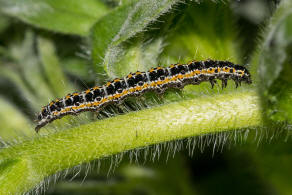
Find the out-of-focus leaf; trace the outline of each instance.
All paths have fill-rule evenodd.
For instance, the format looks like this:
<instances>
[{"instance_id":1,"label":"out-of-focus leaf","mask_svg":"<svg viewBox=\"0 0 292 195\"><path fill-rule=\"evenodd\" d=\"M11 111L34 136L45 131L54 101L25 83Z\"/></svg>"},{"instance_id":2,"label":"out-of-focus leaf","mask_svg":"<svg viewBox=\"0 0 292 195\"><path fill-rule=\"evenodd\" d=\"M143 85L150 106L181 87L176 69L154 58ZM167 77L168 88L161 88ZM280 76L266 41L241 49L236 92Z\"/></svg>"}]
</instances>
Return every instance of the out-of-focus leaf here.
<instances>
[{"instance_id":1,"label":"out-of-focus leaf","mask_svg":"<svg viewBox=\"0 0 292 195\"><path fill-rule=\"evenodd\" d=\"M163 53L165 54L161 60L163 64L182 62L186 62L190 60L205 60L209 58L219 60L229 60L236 63L240 63L238 41L236 41L236 31L237 27L235 21L234 22L235 17L230 8L228 3L218 3L210 1L204 1L200 3L192 2L183 10L183 15L176 22L175 31L169 34L166 40L167 44Z\"/></svg>"},{"instance_id":2,"label":"out-of-focus leaf","mask_svg":"<svg viewBox=\"0 0 292 195\"><path fill-rule=\"evenodd\" d=\"M43 105L48 102L48 100L54 97L52 92L47 83L43 75L38 57L34 51L34 36L32 32L26 32L24 41L20 44L16 43L10 46L9 51L8 50L11 60L10 62L3 62L1 65L1 70L0 72L1 76L8 78L19 88L20 94L16 95L23 95L26 100L31 104L33 108L37 110Z\"/></svg>"},{"instance_id":3,"label":"out-of-focus leaf","mask_svg":"<svg viewBox=\"0 0 292 195\"><path fill-rule=\"evenodd\" d=\"M147 0L142 0L140 1L134 1L129 4L124 5L115 10L110 14L109 14L98 22L96 24L93 28L92 35L92 56L94 64L96 67L96 72L101 73L105 71L110 78L117 77L120 73L116 71L117 62L120 56L125 52L121 44L134 36L138 33L144 30L149 24L154 22L160 16L164 13L170 10L174 4L178 2L178 0L165 0L161 1Z\"/></svg>"},{"instance_id":4,"label":"out-of-focus leaf","mask_svg":"<svg viewBox=\"0 0 292 195\"><path fill-rule=\"evenodd\" d=\"M43 66L45 75L46 75L49 82L49 84L55 96L61 97L65 94L71 92L72 92L72 88L68 82L65 76L61 67L57 56L56 55L54 46L52 42L51 42L47 39L40 37L38 39L38 46L40 58Z\"/></svg>"},{"instance_id":5,"label":"out-of-focus leaf","mask_svg":"<svg viewBox=\"0 0 292 195\"><path fill-rule=\"evenodd\" d=\"M65 72L67 74L74 77L78 78L78 81L93 81L97 78L89 77L94 74L90 74L91 72L91 70L89 70L88 62L86 60L76 57L69 57L71 58L60 59Z\"/></svg>"},{"instance_id":6,"label":"out-of-focus leaf","mask_svg":"<svg viewBox=\"0 0 292 195\"><path fill-rule=\"evenodd\" d=\"M107 7L99 0L85 0L81 1L63 0L47 0L43 1L39 0L28 0L24 1L20 0L0 0L0 12L17 18L32 25L54 31L64 33L83 35L87 35L92 25L102 16L108 11Z\"/></svg>"},{"instance_id":7,"label":"out-of-focus leaf","mask_svg":"<svg viewBox=\"0 0 292 195\"><path fill-rule=\"evenodd\" d=\"M291 177L292 171L291 167L292 161L292 153L291 149L292 145L291 138L288 137L287 141L283 143L283 137L280 136L279 138L276 138L268 143L263 144L263 146L255 150L254 151L254 146L250 145L249 148L250 153L253 157L253 162L254 160L256 164L254 166L259 174L265 181L274 192L274 194L287 194L287 195L292 193Z\"/></svg>"},{"instance_id":8,"label":"out-of-focus leaf","mask_svg":"<svg viewBox=\"0 0 292 195\"><path fill-rule=\"evenodd\" d=\"M116 75L119 77L126 75L131 72L136 72L137 70L142 71L146 71L150 69L151 67L155 67L158 66L158 60L160 55L163 50L164 43L163 42L163 38L159 37L150 41L147 43L143 43L143 39L141 38L134 43L131 44L131 46L127 46L125 50L124 51L124 55L118 58L116 62L115 69Z\"/></svg>"},{"instance_id":9,"label":"out-of-focus leaf","mask_svg":"<svg viewBox=\"0 0 292 195\"><path fill-rule=\"evenodd\" d=\"M9 26L9 22L8 18L0 14L0 33L4 31L6 28L7 27Z\"/></svg>"},{"instance_id":10,"label":"out-of-focus leaf","mask_svg":"<svg viewBox=\"0 0 292 195\"><path fill-rule=\"evenodd\" d=\"M26 106L33 109L28 112L33 118L35 113L40 111L41 107L47 105L49 102L58 97L62 97L68 93L73 91L71 86L63 73L56 55L54 45L47 39L40 37L36 39L33 33L27 32L24 40L22 44L13 44L6 53L10 56L10 61L0 63L0 75L4 78L9 80L14 85L12 86L17 88L15 95L20 97L29 106ZM74 121L74 117L67 117L63 120L59 120L54 123L53 127L61 126L65 128L64 124L71 125L76 123L76 118ZM81 115L78 119L85 119L87 115ZM35 40L37 41L36 48L39 55L35 52ZM3 85L7 88L7 83L2 82ZM88 121L87 119L82 121Z\"/></svg>"},{"instance_id":11,"label":"out-of-focus leaf","mask_svg":"<svg viewBox=\"0 0 292 195\"><path fill-rule=\"evenodd\" d=\"M0 108L1 106L0 113L0 125L1 123L0 132L0 136L2 140L8 141L13 138L15 138L18 136L24 135L29 136L33 135L34 132L31 129L30 123L29 122L27 118L14 106L9 102L8 101L1 97L0 98Z\"/></svg>"},{"instance_id":12,"label":"out-of-focus leaf","mask_svg":"<svg viewBox=\"0 0 292 195\"><path fill-rule=\"evenodd\" d=\"M260 54L259 67L259 73L260 81L259 90L262 97L262 104L264 108L266 119L274 121L287 121L292 122L292 11L292 2L288 0L283 0L281 4L273 17L263 46Z\"/></svg>"}]
</instances>

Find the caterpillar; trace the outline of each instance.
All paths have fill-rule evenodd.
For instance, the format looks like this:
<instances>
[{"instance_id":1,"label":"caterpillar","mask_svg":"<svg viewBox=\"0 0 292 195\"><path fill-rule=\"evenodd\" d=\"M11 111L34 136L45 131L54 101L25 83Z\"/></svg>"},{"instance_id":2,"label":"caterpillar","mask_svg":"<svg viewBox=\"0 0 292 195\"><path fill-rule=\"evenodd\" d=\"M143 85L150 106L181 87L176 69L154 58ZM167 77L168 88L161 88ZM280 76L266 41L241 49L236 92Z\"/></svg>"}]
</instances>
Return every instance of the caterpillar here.
<instances>
[{"instance_id":1,"label":"caterpillar","mask_svg":"<svg viewBox=\"0 0 292 195\"><path fill-rule=\"evenodd\" d=\"M227 80L233 80L237 88L242 82L249 84L253 83L249 72L244 66L238 65L228 61L208 60L203 61L191 61L186 64L173 64L165 68L160 67L152 68L149 71L143 72L138 71L130 74L123 78L117 78L110 82L108 82L102 86L96 86L79 93L77 92L67 95L60 99L58 98L50 103L46 106L42 107L41 111L37 116L37 124L35 128L37 133L43 126L66 115L75 115L81 112L88 111L98 112L105 106L110 104L121 103L126 97L133 96L139 96L148 91L154 91L157 93L163 93L168 88L176 88L180 89L189 84L197 85L205 81L210 82L212 89L217 79L222 80L222 88L227 87Z\"/></svg>"}]
</instances>

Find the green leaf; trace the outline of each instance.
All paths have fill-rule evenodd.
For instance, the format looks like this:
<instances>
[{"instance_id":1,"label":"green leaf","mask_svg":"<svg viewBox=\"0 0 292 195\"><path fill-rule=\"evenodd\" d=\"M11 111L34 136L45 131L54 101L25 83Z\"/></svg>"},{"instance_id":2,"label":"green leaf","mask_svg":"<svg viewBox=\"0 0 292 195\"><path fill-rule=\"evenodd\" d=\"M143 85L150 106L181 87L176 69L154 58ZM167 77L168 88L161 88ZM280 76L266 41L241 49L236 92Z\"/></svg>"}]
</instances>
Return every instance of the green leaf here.
<instances>
[{"instance_id":1,"label":"green leaf","mask_svg":"<svg viewBox=\"0 0 292 195\"><path fill-rule=\"evenodd\" d=\"M96 72L101 73L105 71L110 78L116 77L121 74L115 70L120 70L121 68L117 68L119 59L125 52L121 44L133 37L138 33L144 31L147 26L152 23L156 21L158 17L167 12L171 9L174 4L178 2L178 0L165 0L161 1L147 0L143 0L139 1L134 1L129 4L124 5L115 10L99 21L94 25L92 32L92 54L93 62L95 66Z\"/></svg>"},{"instance_id":2,"label":"green leaf","mask_svg":"<svg viewBox=\"0 0 292 195\"><path fill-rule=\"evenodd\" d=\"M259 58L259 73L260 81L259 90L262 97L262 102L265 112L264 112L267 120L276 121L285 121L292 122L292 63L291 65L292 57L292 2L288 0L283 0L281 4L273 17L263 46Z\"/></svg>"},{"instance_id":3,"label":"green leaf","mask_svg":"<svg viewBox=\"0 0 292 195\"><path fill-rule=\"evenodd\" d=\"M24 1L20 0L0 0L0 12L17 18L21 20L34 26L43 28L54 31L63 33L83 35L87 35L91 27L99 18L107 13L108 9L101 1L95 0L71 1L73 0L28 0Z\"/></svg>"}]
</instances>

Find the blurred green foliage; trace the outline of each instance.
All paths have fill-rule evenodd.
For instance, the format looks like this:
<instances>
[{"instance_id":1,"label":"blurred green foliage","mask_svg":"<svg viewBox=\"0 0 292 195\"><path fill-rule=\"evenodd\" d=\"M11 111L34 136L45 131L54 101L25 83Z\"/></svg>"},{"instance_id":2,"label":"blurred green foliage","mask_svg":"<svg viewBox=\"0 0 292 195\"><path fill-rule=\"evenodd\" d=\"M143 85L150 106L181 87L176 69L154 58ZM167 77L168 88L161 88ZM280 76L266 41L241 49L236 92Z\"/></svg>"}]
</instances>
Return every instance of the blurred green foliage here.
<instances>
[{"instance_id":1,"label":"blurred green foliage","mask_svg":"<svg viewBox=\"0 0 292 195\"><path fill-rule=\"evenodd\" d=\"M79 1L61 0L63 1L53 0L48 0L44 1L38 0L28 0L30 1L15 0L11 1L1 0L0 3L1 4L0 11L10 16L13 16L34 26L39 27L53 31L71 34L86 35L88 34L89 30L96 20L104 15L108 10L106 6L102 2L93 0Z\"/></svg>"},{"instance_id":2,"label":"blurred green foliage","mask_svg":"<svg viewBox=\"0 0 292 195\"><path fill-rule=\"evenodd\" d=\"M292 85L291 75L292 71L291 49L292 17L291 13L292 5L289 0L283 0L277 10L278 1L260 0L252 0L228 2L218 1L188 1L184 2L173 0L156 1L152 0L134 1L106 1L92 0L78 1L0 0L0 135L3 147L37 136L32 131L36 112L49 101L73 91L78 91L102 83L111 78L123 76L129 72L139 70L145 70L158 65L166 66L171 63L184 62L190 60L211 58L249 64L256 84L246 89L257 87L261 100L263 114L270 129L249 130L238 133L228 134L231 140L238 140L250 130L250 134L243 144L232 143L229 149L222 152L210 136L198 138L198 143L203 145L204 151L195 147L192 159L188 154L188 150L184 149L173 157L168 157L166 149L162 150L161 157L152 162L149 154L145 163L133 163L123 160L114 173L107 177L107 170L112 168L110 160L101 160L102 166L98 175L94 166L89 173L85 167L73 181L63 180L49 188L47 194L292 194L292 188L290 180L292 160L291 155ZM76 120L72 116L55 122L44 134L53 134L54 130L90 121L92 114L85 114ZM197 86L188 86L183 92L184 97L197 97L218 93L218 85L212 92L208 83ZM12 169L20 168L26 162L18 160L1 162L0 177ZM176 92L169 91L165 96L167 100L178 101L181 97L175 96ZM175 153L175 148L179 148L180 142L173 142L170 153ZM231 93L235 90L233 84L221 93ZM145 158L141 155L136 160L143 162ZM75 175L70 173L68 179Z\"/></svg>"},{"instance_id":3,"label":"blurred green foliage","mask_svg":"<svg viewBox=\"0 0 292 195\"><path fill-rule=\"evenodd\" d=\"M292 1L284 1L276 12L266 34L267 38L264 43L261 56L260 55L259 73L262 85L260 89L260 93L263 99L263 107L264 107L267 120L271 120L275 122L280 121L287 121L292 122L292 77L291 79L292 66L291 62L292 58L291 54L292 50L292 14L290 9L292 6Z\"/></svg>"}]
</instances>

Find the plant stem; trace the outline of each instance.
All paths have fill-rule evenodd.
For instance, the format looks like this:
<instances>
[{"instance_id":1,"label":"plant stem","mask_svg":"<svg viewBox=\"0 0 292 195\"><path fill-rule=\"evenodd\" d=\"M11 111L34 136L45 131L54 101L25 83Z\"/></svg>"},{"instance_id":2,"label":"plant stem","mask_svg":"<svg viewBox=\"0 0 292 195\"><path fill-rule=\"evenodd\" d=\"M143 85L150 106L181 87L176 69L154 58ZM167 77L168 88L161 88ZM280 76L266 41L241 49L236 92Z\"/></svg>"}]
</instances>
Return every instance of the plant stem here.
<instances>
[{"instance_id":1,"label":"plant stem","mask_svg":"<svg viewBox=\"0 0 292 195\"><path fill-rule=\"evenodd\" d=\"M258 126L262 123L257 94L252 91L246 91L198 98L189 100L185 100L126 114L94 122L45 136L37 137L1 150L0 153L0 194L13 194L26 192L38 184L45 178L59 171L100 158L129 150L162 142L215 132Z\"/></svg>"}]
</instances>

